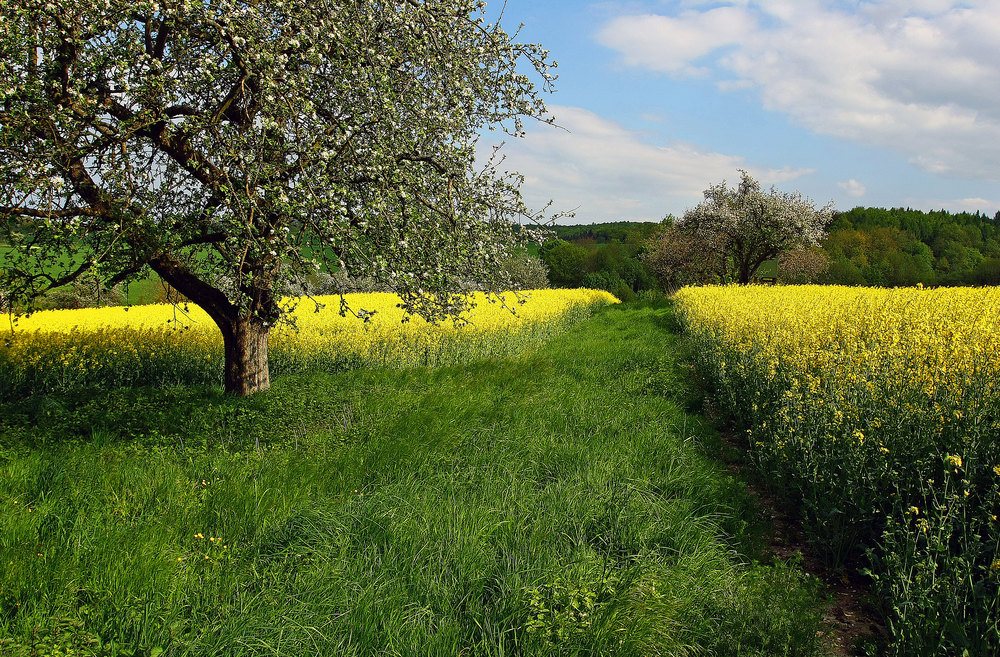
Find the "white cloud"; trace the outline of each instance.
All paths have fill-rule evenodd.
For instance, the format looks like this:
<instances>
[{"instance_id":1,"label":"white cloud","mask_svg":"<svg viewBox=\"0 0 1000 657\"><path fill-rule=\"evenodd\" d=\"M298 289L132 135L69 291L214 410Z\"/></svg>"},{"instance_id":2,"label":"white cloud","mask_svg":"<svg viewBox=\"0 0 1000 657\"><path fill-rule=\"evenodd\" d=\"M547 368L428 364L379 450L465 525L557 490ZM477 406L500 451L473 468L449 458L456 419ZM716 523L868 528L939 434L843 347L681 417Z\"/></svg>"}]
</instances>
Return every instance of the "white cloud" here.
<instances>
[{"instance_id":1,"label":"white cloud","mask_svg":"<svg viewBox=\"0 0 1000 657\"><path fill-rule=\"evenodd\" d=\"M675 141L662 145L648 142L647 133L628 129L618 123L578 107L549 106L561 129L541 124L529 130L527 138L507 142L501 152L505 154L504 168L518 171L526 177L522 193L530 207L540 208L552 199L554 211L576 210L576 222L584 223L619 220L659 220L668 213L678 214L700 202L707 186L725 180L738 181L738 169L744 168L766 185L788 182L813 170L788 167L774 168L747 163L743 157L708 151L693 144Z\"/></svg>"},{"instance_id":2,"label":"white cloud","mask_svg":"<svg viewBox=\"0 0 1000 657\"><path fill-rule=\"evenodd\" d=\"M753 19L744 9L733 7L719 7L702 12L696 11L685 12L676 18L649 14L618 17L614 19L598 33L598 40L604 45L622 52L627 65L641 66L660 71L685 74L696 74L703 70L693 65L695 60L712 52L720 47L736 43L754 28ZM669 48L664 48L662 44L669 44Z\"/></svg>"},{"instance_id":3,"label":"white cloud","mask_svg":"<svg viewBox=\"0 0 1000 657\"><path fill-rule=\"evenodd\" d=\"M866 186L854 179L851 179L845 182L838 182L837 186L843 190L849 195L853 197L860 197L864 196L867 190Z\"/></svg>"},{"instance_id":4,"label":"white cloud","mask_svg":"<svg viewBox=\"0 0 1000 657\"><path fill-rule=\"evenodd\" d=\"M934 173L956 173L1000 181L1000 20L1000 4L994 0L957 1L942 0L863 2L848 14L833 0L754 0L709 8L701 3L685 3L682 11L670 16L620 16L610 21L598 35L598 41L621 52L623 63L677 76L703 75L712 67L723 90L756 88L766 109L783 112L810 130L889 148L908 156L915 165Z\"/></svg>"}]
</instances>

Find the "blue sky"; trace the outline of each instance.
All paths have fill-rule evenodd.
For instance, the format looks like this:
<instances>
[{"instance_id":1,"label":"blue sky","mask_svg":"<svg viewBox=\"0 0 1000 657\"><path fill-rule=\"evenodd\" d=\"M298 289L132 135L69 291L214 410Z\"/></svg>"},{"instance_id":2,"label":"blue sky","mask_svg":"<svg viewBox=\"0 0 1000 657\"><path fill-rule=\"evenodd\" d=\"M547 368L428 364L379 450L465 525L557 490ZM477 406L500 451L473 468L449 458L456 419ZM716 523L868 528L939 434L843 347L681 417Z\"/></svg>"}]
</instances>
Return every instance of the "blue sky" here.
<instances>
[{"instance_id":1,"label":"blue sky","mask_svg":"<svg viewBox=\"0 0 1000 657\"><path fill-rule=\"evenodd\" d=\"M709 185L725 180L735 184L741 168L783 191L798 190L821 206L832 199L840 210L861 206L1000 211L1000 1L735 0L727 2L688 0L587 1L583 0L508 0L502 23L509 32L524 22L519 40L540 43L558 60L556 92L544 98L561 129L531 124L526 139L504 138L507 164L527 177L522 191L528 204L538 208L551 199L555 210L575 210L577 216L561 223L585 223L624 220L658 220L696 205ZM493 16L503 6L502 0L490 0L487 11ZM484 148L501 137L487 136Z\"/></svg>"}]
</instances>

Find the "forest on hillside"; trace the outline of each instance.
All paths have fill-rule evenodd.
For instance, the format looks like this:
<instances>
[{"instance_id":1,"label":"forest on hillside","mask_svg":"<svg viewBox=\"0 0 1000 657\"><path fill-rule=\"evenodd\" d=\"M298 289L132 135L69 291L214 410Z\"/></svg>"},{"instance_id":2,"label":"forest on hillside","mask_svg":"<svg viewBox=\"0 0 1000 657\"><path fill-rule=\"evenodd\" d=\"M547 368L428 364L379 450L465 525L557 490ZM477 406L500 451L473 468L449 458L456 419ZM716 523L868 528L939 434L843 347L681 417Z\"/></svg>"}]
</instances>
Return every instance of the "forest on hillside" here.
<instances>
[{"instance_id":1,"label":"forest on hillside","mask_svg":"<svg viewBox=\"0 0 1000 657\"><path fill-rule=\"evenodd\" d=\"M945 285L1000 285L1000 211L992 216L977 212L950 213L944 210L927 212L908 208L857 208L836 215L822 246L830 261L830 267L823 282L870 286Z\"/></svg>"}]
</instances>

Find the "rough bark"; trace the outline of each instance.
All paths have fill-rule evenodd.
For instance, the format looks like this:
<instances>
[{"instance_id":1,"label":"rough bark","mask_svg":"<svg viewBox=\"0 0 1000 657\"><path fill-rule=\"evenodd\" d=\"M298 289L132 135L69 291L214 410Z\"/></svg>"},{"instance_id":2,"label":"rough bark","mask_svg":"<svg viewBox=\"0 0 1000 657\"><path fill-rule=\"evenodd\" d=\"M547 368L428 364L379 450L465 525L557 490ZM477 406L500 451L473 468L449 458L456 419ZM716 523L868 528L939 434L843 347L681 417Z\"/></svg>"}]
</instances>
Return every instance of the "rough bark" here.
<instances>
[{"instance_id":1,"label":"rough bark","mask_svg":"<svg viewBox=\"0 0 1000 657\"><path fill-rule=\"evenodd\" d=\"M226 392L242 396L250 395L255 392L268 389L270 384L267 346L269 327L262 322L238 317L236 321L220 327L223 335L225 352L224 385Z\"/></svg>"},{"instance_id":2,"label":"rough bark","mask_svg":"<svg viewBox=\"0 0 1000 657\"><path fill-rule=\"evenodd\" d=\"M227 299L221 291L190 273L184 265L166 254L160 252L153 255L149 261L151 267L158 275L193 302L205 310L218 326L223 336L224 346L224 389L229 393L244 396L270 388L267 343L270 325L252 313L240 313L239 309ZM273 295L261 292L258 296L268 305L274 305Z\"/></svg>"}]
</instances>

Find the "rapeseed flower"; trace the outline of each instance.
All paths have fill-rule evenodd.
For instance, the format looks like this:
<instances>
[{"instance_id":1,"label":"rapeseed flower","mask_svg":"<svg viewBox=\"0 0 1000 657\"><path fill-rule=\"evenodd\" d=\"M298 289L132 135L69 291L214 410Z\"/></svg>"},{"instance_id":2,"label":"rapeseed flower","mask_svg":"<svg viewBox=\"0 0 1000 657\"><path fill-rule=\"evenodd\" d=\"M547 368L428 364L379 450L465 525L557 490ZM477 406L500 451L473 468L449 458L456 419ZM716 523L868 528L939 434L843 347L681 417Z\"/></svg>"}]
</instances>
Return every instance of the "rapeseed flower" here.
<instances>
[{"instance_id":1,"label":"rapeseed flower","mask_svg":"<svg viewBox=\"0 0 1000 657\"><path fill-rule=\"evenodd\" d=\"M573 290L541 290L492 296L479 293L472 296L473 307L456 320L435 324L404 314L399 296L386 293L344 295L347 313L339 295L283 300L288 320L272 328L267 342L271 375L315 370L336 371L364 366L412 367L431 366L512 355L527 350L563 330L598 306L618 301L604 290ZM161 305L44 311L20 318L0 332L0 395L4 385L25 390L63 389L78 386L114 387L140 384L212 383L222 381L223 353L222 336L213 321L196 305Z\"/></svg>"}]
</instances>

